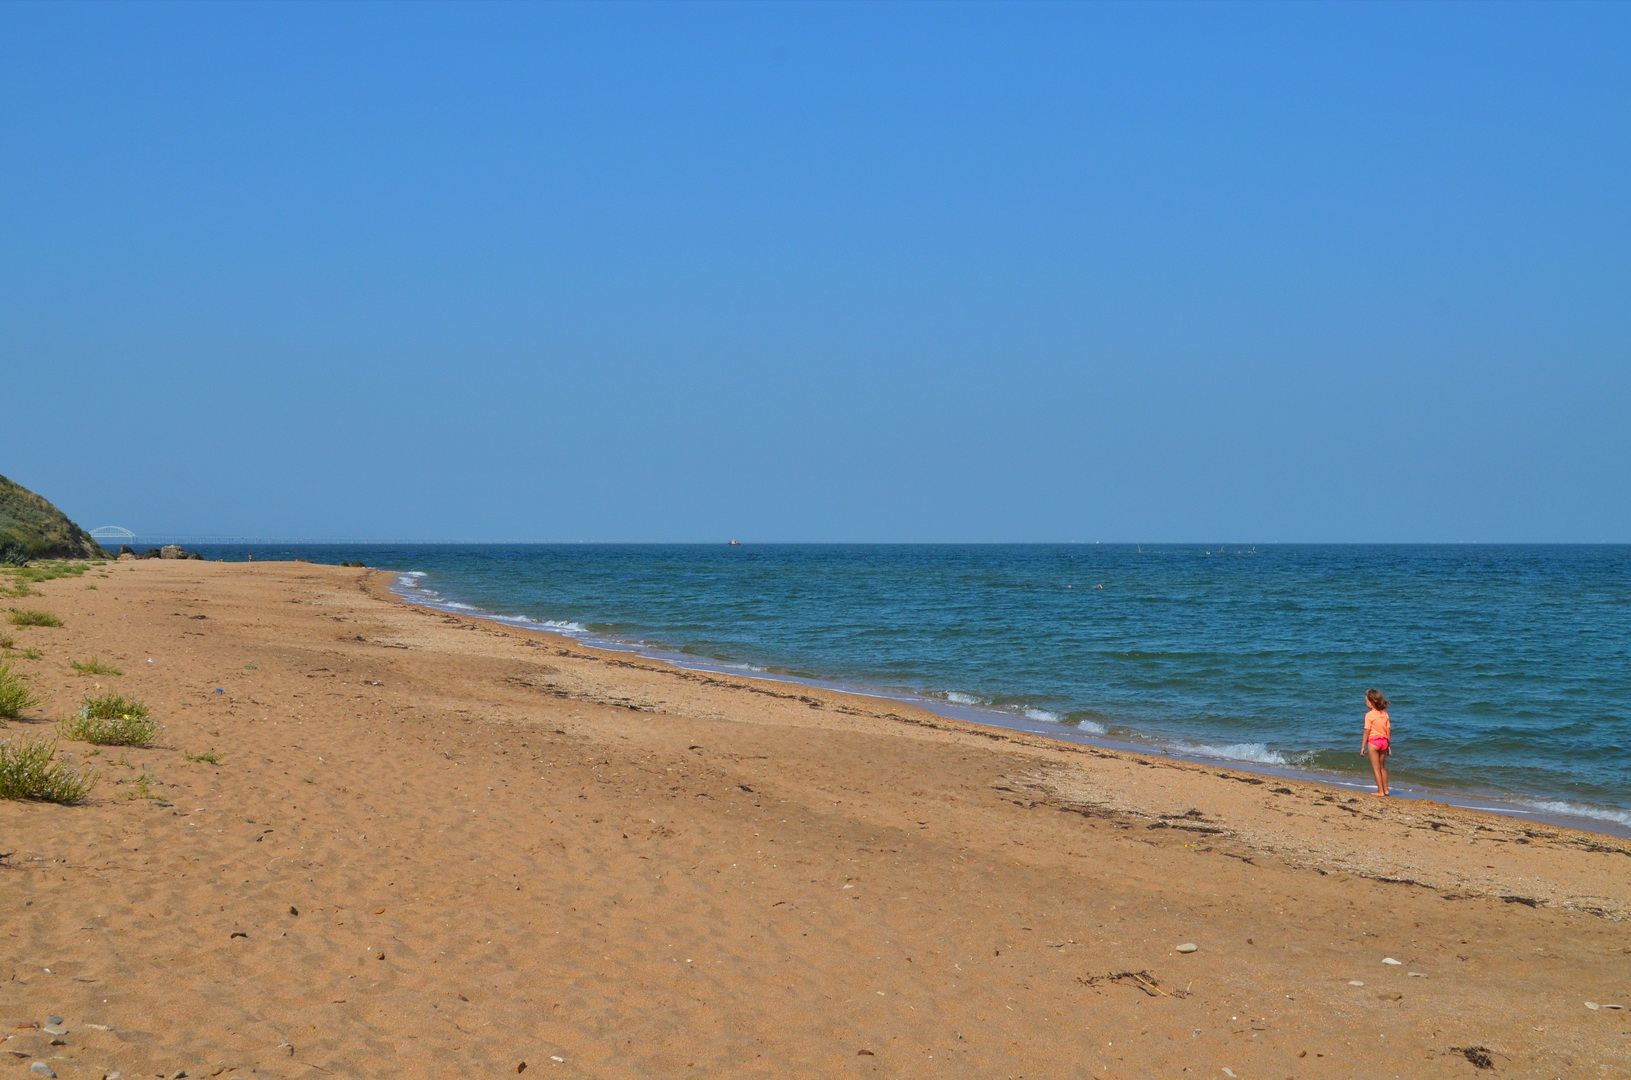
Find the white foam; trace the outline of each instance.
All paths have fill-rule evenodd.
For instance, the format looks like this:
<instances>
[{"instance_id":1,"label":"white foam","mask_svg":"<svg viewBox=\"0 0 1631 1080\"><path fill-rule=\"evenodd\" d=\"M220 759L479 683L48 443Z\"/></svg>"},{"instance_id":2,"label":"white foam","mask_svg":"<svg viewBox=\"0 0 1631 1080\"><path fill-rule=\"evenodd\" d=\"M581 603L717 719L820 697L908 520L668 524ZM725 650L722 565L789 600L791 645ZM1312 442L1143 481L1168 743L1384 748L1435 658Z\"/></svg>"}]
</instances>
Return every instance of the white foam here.
<instances>
[{"instance_id":1,"label":"white foam","mask_svg":"<svg viewBox=\"0 0 1631 1080\"><path fill-rule=\"evenodd\" d=\"M415 579L421 579L427 576L427 572L417 571L409 571L401 573L400 577L406 579L410 578Z\"/></svg>"},{"instance_id":2,"label":"white foam","mask_svg":"<svg viewBox=\"0 0 1631 1080\"><path fill-rule=\"evenodd\" d=\"M1058 723L1063 719L1060 715L1048 710L1037 708L1026 708L1023 715L1029 719L1043 722Z\"/></svg>"},{"instance_id":3,"label":"white foam","mask_svg":"<svg viewBox=\"0 0 1631 1080\"><path fill-rule=\"evenodd\" d=\"M1541 813L1612 822L1625 826L1631 827L1631 812L1562 801L1549 800L1519 800L1525 805L1533 808Z\"/></svg>"},{"instance_id":4,"label":"white foam","mask_svg":"<svg viewBox=\"0 0 1631 1080\"><path fill-rule=\"evenodd\" d=\"M551 620L546 620L535 624L551 630L573 633L588 633L587 628L573 621Z\"/></svg>"},{"instance_id":5,"label":"white foam","mask_svg":"<svg viewBox=\"0 0 1631 1080\"><path fill-rule=\"evenodd\" d=\"M1076 721L1076 727L1083 732L1090 734L1102 735L1107 733L1107 729L1103 726L1090 720L1083 719Z\"/></svg>"},{"instance_id":6,"label":"white foam","mask_svg":"<svg viewBox=\"0 0 1631 1080\"><path fill-rule=\"evenodd\" d=\"M958 692L946 692L945 697L948 702L961 705L970 705L970 706L983 704L983 700L975 696Z\"/></svg>"},{"instance_id":7,"label":"white foam","mask_svg":"<svg viewBox=\"0 0 1631 1080\"><path fill-rule=\"evenodd\" d=\"M1176 753L1223 760L1242 761L1265 765L1284 766L1292 764L1284 754L1270 749L1263 743L1243 743L1218 745L1178 742L1171 747Z\"/></svg>"},{"instance_id":8,"label":"white foam","mask_svg":"<svg viewBox=\"0 0 1631 1080\"><path fill-rule=\"evenodd\" d=\"M443 606L447 608L458 610L476 610L473 606L454 601L444 601Z\"/></svg>"}]
</instances>

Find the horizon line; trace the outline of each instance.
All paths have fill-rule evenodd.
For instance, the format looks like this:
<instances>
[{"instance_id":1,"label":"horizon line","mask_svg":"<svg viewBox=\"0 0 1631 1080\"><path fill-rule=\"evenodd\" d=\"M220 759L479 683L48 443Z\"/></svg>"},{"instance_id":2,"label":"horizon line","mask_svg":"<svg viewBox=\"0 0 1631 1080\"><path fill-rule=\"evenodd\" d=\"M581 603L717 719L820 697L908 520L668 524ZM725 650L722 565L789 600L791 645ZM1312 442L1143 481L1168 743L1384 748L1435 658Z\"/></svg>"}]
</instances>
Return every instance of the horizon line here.
<instances>
[{"instance_id":1,"label":"horizon line","mask_svg":"<svg viewBox=\"0 0 1631 1080\"><path fill-rule=\"evenodd\" d=\"M1319 545L1354 546L1629 546L1631 541L1595 540L1576 541L1542 540L1215 540L1194 539L1172 540L835 540L788 539L763 540L555 539L265 536L155 532L134 534L131 538L151 547L156 543L322 545L327 544L448 546L471 545L559 546L564 545L785 546L805 545L938 546L1139 546L1193 546L1210 544L1217 547Z\"/></svg>"}]
</instances>

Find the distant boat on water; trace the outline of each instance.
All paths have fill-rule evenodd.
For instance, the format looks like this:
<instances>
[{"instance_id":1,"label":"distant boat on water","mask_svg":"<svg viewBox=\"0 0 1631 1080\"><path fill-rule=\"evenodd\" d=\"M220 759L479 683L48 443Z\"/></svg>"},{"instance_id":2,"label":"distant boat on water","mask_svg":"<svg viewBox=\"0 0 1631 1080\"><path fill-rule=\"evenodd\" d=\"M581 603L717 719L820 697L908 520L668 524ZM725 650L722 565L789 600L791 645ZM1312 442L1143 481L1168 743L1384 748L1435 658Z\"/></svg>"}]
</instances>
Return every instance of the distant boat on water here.
<instances>
[{"instance_id":1,"label":"distant boat on water","mask_svg":"<svg viewBox=\"0 0 1631 1080\"><path fill-rule=\"evenodd\" d=\"M735 539L729 540L729 546L742 546L742 541Z\"/></svg>"}]
</instances>

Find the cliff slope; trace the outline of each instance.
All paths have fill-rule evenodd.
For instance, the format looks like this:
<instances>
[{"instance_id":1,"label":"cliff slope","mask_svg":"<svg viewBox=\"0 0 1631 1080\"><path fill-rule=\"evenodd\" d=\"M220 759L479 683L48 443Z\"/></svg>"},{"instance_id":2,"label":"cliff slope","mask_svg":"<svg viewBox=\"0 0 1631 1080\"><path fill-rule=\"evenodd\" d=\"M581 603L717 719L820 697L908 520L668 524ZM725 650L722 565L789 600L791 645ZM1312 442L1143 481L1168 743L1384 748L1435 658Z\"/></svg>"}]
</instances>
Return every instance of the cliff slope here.
<instances>
[{"instance_id":1,"label":"cliff slope","mask_svg":"<svg viewBox=\"0 0 1631 1080\"><path fill-rule=\"evenodd\" d=\"M0 475L0 556L20 554L29 558L81 558L100 557L107 554L88 533L69 519L48 500Z\"/></svg>"}]
</instances>

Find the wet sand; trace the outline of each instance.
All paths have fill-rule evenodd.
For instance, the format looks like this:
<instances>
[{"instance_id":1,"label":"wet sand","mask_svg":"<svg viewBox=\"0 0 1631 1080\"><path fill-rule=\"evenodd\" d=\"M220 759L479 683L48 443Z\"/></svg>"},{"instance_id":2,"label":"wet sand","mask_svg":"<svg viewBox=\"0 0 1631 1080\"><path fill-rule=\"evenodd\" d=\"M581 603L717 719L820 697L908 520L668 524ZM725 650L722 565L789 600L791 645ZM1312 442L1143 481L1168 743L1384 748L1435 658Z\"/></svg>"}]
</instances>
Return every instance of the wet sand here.
<instances>
[{"instance_id":1,"label":"wet sand","mask_svg":"<svg viewBox=\"0 0 1631 1080\"><path fill-rule=\"evenodd\" d=\"M156 749L101 752L102 781L85 806L0 803L2 1063L49 1062L59 1076L412 1076L531 1073L575 1077L1228 1077L1603 1077L1631 1074L1631 1014L1584 1004L1631 1004L1631 843L1424 802L1388 802L1323 786L989 730L873 698L681 669L544 635L413 607L390 596L383 574L311 565L148 561L41 584L22 604L60 614L64 627L5 629L44 658L16 662L51 699L0 736L45 735L98 685L144 699L167 727ZM67 662L96 655L124 675L79 677ZM38 1024L63 1016L61 1046ZM220 765L185 758L213 748Z\"/></svg>"}]
</instances>

